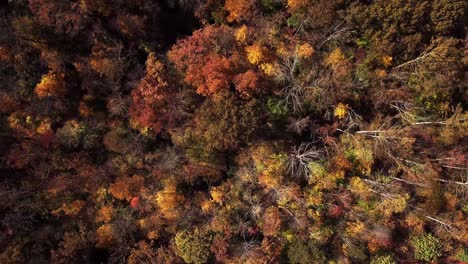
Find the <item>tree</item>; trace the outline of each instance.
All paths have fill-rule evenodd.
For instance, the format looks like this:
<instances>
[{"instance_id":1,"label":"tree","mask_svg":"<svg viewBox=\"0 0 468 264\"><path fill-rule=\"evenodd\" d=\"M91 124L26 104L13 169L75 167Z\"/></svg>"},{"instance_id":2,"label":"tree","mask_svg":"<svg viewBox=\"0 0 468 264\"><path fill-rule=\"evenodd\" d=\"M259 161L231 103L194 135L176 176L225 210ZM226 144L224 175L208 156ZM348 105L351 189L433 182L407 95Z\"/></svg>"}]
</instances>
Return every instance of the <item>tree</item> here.
<instances>
[{"instance_id":1,"label":"tree","mask_svg":"<svg viewBox=\"0 0 468 264\"><path fill-rule=\"evenodd\" d=\"M373 257L371 260L371 264L397 264L392 256L388 255L384 256Z\"/></svg>"},{"instance_id":2,"label":"tree","mask_svg":"<svg viewBox=\"0 0 468 264\"><path fill-rule=\"evenodd\" d=\"M168 57L175 65L178 70L184 73L184 78L187 83L197 87L197 92L203 95L209 95L213 92L220 90L225 90L229 88L227 85L229 83L227 78L228 73L224 71L230 69L229 61L226 57L230 52L234 42L232 29L226 26L212 26L210 25L194 32L191 36L176 43L168 53ZM220 69L217 68L220 65Z\"/></svg>"},{"instance_id":3,"label":"tree","mask_svg":"<svg viewBox=\"0 0 468 264\"><path fill-rule=\"evenodd\" d=\"M40 98L51 97L56 97L60 98L65 96L67 92L66 84L64 78L64 74L60 73L50 72L42 76L41 81L37 84L35 88L35 92Z\"/></svg>"},{"instance_id":4,"label":"tree","mask_svg":"<svg viewBox=\"0 0 468 264\"><path fill-rule=\"evenodd\" d=\"M130 117L135 126L143 130L148 128L152 129L154 133L158 133L164 129L170 129L176 125L183 115L179 98L176 78L169 73L169 69L162 61L158 59L154 53L149 53L146 63L146 75L140 82L136 89L132 90L132 104L130 108Z\"/></svg>"},{"instance_id":5,"label":"tree","mask_svg":"<svg viewBox=\"0 0 468 264\"><path fill-rule=\"evenodd\" d=\"M263 234L267 236L276 236L278 235L281 228L281 215L279 210L275 207L270 207L265 210L265 212L263 218L263 224L262 226Z\"/></svg>"},{"instance_id":6,"label":"tree","mask_svg":"<svg viewBox=\"0 0 468 264\"><path fill-rule=\"evenodd\" d=\"M226 26L216 26L210 25L196 31L188 38L178 41L168 53L168 57L178 70L184 74L184 80L189 84L197 88L197 93L206 96L212 96L219 93L224 93L230 90L230 86L236 83L241 85L235 87L240 93L249 94L260 91L262 87L253 86L254 75L249 71L250 66L243 62L241 58L241 52L235 44L234 30ZM250 80L246 82L241 82L239 75L247 73Z\"/></svg>"},{"instance_id":7,"label":"tree","mask_svg":"<svg viewBox=\"0 0 468 264\"><path fill-rule=\"evenodd\" d=\"M132 250L129 257L128 258L128 264L153 264L157 263L156 260L156 251L148 244L144 241L140 241L137 248L132 249Z\"/></svg>"},{"instance_id":8,"label":"tree","mask_svg":"<svg viewBox=\"0 0 468 264\"><path fill-rule=\"evenodd\" d=\"M196 113L194 119L195 127L190 131L196 136L202 139L208 149L221 150L235 149L244 144L252 140L259 125L261 120L261 110L258 101L254 99L245 102L236 98L231 93L211 100L206 100Z\"/></svg>"},{"instance_id":9,"label":"tree","mask_svg":"<svg viewBox=\"0 0 468 264\"><path fill-rule=\"evenodd\" d=\"M207 262L211 255L210 249L213 237L209 232L203 231L199 229L195 229L194 231L187 231L185 230L177 233L175 237L176 253L181 258L187 263L202 264Z\"/></svg>"},{"instance_id":10,"label":"tree","mask_svg":"<svg viewBox=\"0 0 468 264\"><path fill-rule=\"evenodd\" d=\"M325 257L323 253L310 241L308 242L304 242L295 237L289 245L287 251L287 255L291 264L296 264L319 263L325 263Z\"/></svg>"},{"instance_id":11,"label":"tree","mask_svg":"<svg viewBox=\"0 0 468 264\"><path fill-rule=\"evenodd\" d=\"M255 1L249 0L226 0L224 8L228 11L229 15L227 17L227 21L230 22L235 22L233 21L239 22L244 20L248 20L253 14L255 10Z\"/></svg>"},{"instance_id":12,"label":"tree","mask_svg":"<svg viewBox=\"0 0 468 264\"><path fill-rule=\"evenodd\" d=\"M144 177L137 175L130 177L120 177L108 188L113 197L120 200L125 200L130 201L134 197L138 196L144 184Z\"/></svg>"},{"instance_id":13,"label":"tree","mask_svg":"<svg viewBox=\"0 0 468 264\"><path fill-rule=\"evenodd\" d=\"M414 249L414 258L421 261L430 262L436 261L441 255L441 250L442 246L437 238L433 237L432 234L428 234L412 238L411 243Z\"/></svg>"},{"instance_id":14,"label":"tree","mask_svg":"<svg viewBox=\"0 0 468 264\"><path fill-rule=\"evenodd\" d=\"M29 7L32 13L34 14L36 22L44 26L47 26L52 28L56 34L65 34L74 37L80 33L87 25L87 16L81 12L78 3L74 2L69 3L65 2L50 0L29 0Z\"/></svg>"},{"instance_id":15,"label":"tree","mask_svg":"<svg viewBox=\"0 0 468 264\"><path fill-rule=\"evenodd\" d=\"M172 220L176 219L178 217L179 213L178 207L182 204L184 200L184 196L178 193L176 189L176 182L172 179L167 179L164 183L164 188L156 193L156 203L160 209L165 218Z\"/></svg>"}]
</instances>

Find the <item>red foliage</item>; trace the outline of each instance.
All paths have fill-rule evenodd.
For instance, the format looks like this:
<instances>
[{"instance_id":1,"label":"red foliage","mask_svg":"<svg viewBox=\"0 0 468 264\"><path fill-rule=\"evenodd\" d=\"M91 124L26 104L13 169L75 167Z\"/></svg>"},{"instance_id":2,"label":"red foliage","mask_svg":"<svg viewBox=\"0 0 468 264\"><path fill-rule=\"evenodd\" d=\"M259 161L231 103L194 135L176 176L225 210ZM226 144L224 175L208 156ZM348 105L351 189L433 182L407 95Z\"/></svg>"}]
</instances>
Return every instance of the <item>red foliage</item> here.
<instances>
[{"instance_id":1,"label":"red foliage","mask_svg":"<svg viewBox=\"0 0 468 264\"><path fill-rule=\"evenodd\" d=\"M156 59L155 54L150 54L147 61L146 70L146 75L142 80L136 89L132 90L132 104L130 110L130 115L132 122L135 122L137 126L144 128L148 127L153 129L153 131L157 133L161 132L163 128L169 129L173 127L180 118L180 113L177 108L177 90L175 86L175 81L164 74L166 70L164 64Z\"/></svg>"},{"instance_id":2,"label":"red foliage","mask_svg":"<svg viewBox=\"0 0 468 264\"><path fill-rule=\"evenodd\" d=\"M232 78L230 73L231 69L231 65L230 61L226 58L218 55L211 55L207 60L203 68L201 68L201 72L195 75L191 75L186 77L188 81L197 86L197 93L204 95L208 95L215 94L220 91L229 89L229 80Z\"/></svg>"},{"instance_id":3,"label":"red foliage","mask_svg":"<svg viewBox=\"0 0 468 264\"><path fill-rule=\"evenodd\" d=\"M138 197L133 197L130 202L130 206L135 209L139 207L140 205L140 198Z\"/></svg>"},{"instance_id":4,"label":"red foliage","mask_svg":"<svg viewBox=\"0 0 468 264\"><path fill-rule=\"evenodd\" d=\"M340 206L333 204L328 209L328 216L330 216L332 218L338 218L342 215L343 211L343 210Z\"/></svg>"},{"instance_id":5,"label":"red foliage","mask_svg":"<svg viewBox=\"0 0 468 264\"><path fill-rule=\"evenodd\" d=\"M234 81L236 88L236 90L240 92L241 94L250 95L252 92L257 90L259 86L259 78L257 74L257 73L252 70L249 70L244 73L239 74L235 76Z\"/></svg>"},{"instance_id":6,"label":"red foliage","mask_svg":"<svg viewBox=\"0 0 468 264\"><path fill-rule=\"evenodd\" d=\"M53 142L55 138L55 134L52 132L47 132L49 133L42 134L37 137L37 141L42 147L46 148L46 149L50 147L51 143Z\"/></svg>"},{"instance_id":7,"label":"red foliage","mask_svg":"<svg viewBox=\"0 0 468 264\"><path fill-rule=\"evenodd\" d=\"M208 96L230 89L231 85L235 84L237 89L240 93L247 94L252 93L258 89L258 75L253 71L248 69L249 64L243 63L236 47L233 35L233 30L226 26L214 26L210 25L194 32L191 36L176 43L168 55L169 59L173 62L178 70L184 73L185 82L197 88L197 93Z\"/></svg>"},{"instance_id":8,"label":"red foliage","mask_svg":"<svg viewBox=\"0 0 468 264\"><path fill-rule=\"evenodd\" d=\"M36 22L42 25L52 27L57 34L66 34L71 36L75 36L86 26L84 15L80 12L79 5L80 4L67 1L41 0L29 0L29 8L36 18Z\"/></svg>"}]
</instances>

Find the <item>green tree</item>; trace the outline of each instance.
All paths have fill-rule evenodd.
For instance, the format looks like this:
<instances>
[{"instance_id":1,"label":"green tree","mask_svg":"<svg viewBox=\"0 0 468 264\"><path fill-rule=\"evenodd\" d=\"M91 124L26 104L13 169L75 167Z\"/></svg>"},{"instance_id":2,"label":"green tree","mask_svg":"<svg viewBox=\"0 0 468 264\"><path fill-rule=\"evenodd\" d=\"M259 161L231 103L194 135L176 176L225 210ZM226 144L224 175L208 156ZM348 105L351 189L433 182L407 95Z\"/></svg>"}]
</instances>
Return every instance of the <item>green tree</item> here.
<instances>
[{"instance_id":1,"label":"green tree","mask_svg":"<svg viewBox=\"0 0 468 264\"><path fill-rule=\"evenodd\" d=\"M421 261L430 262L437 260L437 258L441 256L441 245L439 240L431 234L424 235L412 238L411 243L414 248L414 258Z\"/></svg>"},{"instance_id":2,"label":"green tree","mask_svg":"<svg viewBox=\"0 0 468 264\"><path fill-rule=\"evenodd\" d=\"M290 244L287 250L287 255L289 259L291 264L299 264L320 263L325 263L326 258L322 252L310 241L308 242L304 242L296 238Z\"/></svg>"},{"instance_id":3,"label":"green tree","mask_svg":"<svg viewBox=\"0 0 468 264\"><path fill-rule=\"evenodd\" d=\"M210 249L212 242L213 238L212 234L196 229L190 232L185 230L177 233L175 240L176 250L176 254L180 257L187 263L201 264L207 262L211 255Z\"/></svg>"}]
</instances>

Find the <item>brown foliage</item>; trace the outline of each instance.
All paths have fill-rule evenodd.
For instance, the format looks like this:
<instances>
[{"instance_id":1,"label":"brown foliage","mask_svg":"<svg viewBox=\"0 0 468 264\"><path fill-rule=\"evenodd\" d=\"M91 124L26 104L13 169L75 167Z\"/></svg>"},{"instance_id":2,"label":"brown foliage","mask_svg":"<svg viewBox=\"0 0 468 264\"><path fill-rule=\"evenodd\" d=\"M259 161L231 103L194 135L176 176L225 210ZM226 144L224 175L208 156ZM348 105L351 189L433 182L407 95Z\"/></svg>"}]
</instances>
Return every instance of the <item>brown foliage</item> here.
<instances>
[{"instance_id":1,"label":"brown foliage","mask_svg":"<svg viewBox=\"0 0 468 264\"><path fill-rule=\"evenodd\" d=\"M167 74L168 69L162 62L157 59L155 54L151 53L148 57L146 64L146 76L142 79L137 88L132 91L132 104L130 108L130 117L134 125L141 129L150 128L156 133L162 132L163 128L169 129L175 126L181 118L182 114L178 106L176 82L171 76Z\"/></svg>"},{"instance_id":2,"label":"brown foliage","mask_svg":"<svg viewBox=\"0 0 468 264\"><path fill-rule=\"evenodd\" d=\"M263 227L262 225L263 234L267 236L277 236L281 228L281 215L277 207L270 207L266 209L266 210L263 217Z\"/></svg>"},{"instance_id":3,"label":"brown foliage","mask_svg":"<svg viewBox=\"0 0 468 264\"><path fill-rule=\"evenodd\" d=\"M137 175L130 177L120 177L108 188L113 197L120 200L125 200L130 201L133 197L138 196L140 192L143 187L144 181L144 177Z\"/></svg>"}]
</instances>

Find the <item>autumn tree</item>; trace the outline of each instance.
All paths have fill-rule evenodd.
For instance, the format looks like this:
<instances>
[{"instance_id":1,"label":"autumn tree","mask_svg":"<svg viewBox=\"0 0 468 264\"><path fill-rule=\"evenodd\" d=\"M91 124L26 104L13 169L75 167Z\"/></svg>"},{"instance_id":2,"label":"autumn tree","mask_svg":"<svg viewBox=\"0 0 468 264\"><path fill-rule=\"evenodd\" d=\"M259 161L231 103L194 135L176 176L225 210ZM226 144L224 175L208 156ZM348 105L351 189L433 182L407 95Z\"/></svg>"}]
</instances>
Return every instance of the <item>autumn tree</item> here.
<instances>
[{"instance_id":1,"label":"autumn tree","mask_svg":"<svg viewBox=\"0 0 468 264\"><path fill-rule=\"evenodd\" d=\"M144 182L144 177L137 175L130 177L120 177L108 188L113 197L120 200L125 200L130 201L133 197L138 196L143 186Z\"/></svg>"},{"instance_id":2,"label":"autumn tree","mask_svg":"<svg viewBox=\"0 0 468 264\"><path fill-rule=\"evenodd\" d=\"M158 60L155 54L151 52L148 57L146 64L146 76L140 82L137 88L132 91L132 104L130 108L130 118L134 122L134 126L142 130L150 128L156 133L162 132L163 128L169 129L177 124L184 115L182 108L183 106L179 99L181 95L178 88L176 87L177 83L175 77L168 73L168 68L162 61Z\"/></svg>"},{"instance_id":3,"label":"autumn tree","mask_svg":"<svg viewBox=\"0 0 468 264\"><path fill-rule=\"evenodd\" d=\"M211 254L210 248L212 241L212 235L208 232L196 229L190 232L185 230L178 233L175 238L176 251L177 255L181 257L186 263L202 264L207 262Z\"/></svg>"},{"instance_id":4,"label":"autumn tree","mask_svg":"<svg viewBox=\"0 0 468 264\"><path fill-rule=\"evenodd\" d=\"M262 229L263 229L263 233L268 236L276 236L280 230L281 228L281 215L277 207L270 207L268 208L267 208L264 214L263 220L263 224Z\"/></svg>"},{"instance_id":5,"label":"autumn tree","mask_svg":"<svg viewBox=\"0 0 468 264\"><path fill-rule=\"evenodd\" d=\"M179 209L184 200L184 196L178 193L176 189L177 185L174 179L167 179L164 183L163 189L157 192L155 197L156 203L160 209L165 218L172 220L176 219L179 215L180 212Z\"/></svg>"},{"instance_id":6,"label":"autumn tree","mask_svg":"<svg viewBox=\"0 0 468 264\"><path fill-rule=\"evenodd\" d=\"M64 78L64 74L62 73L49 72L49 73L42 76L41 81L37 84L35 88L35 92L40 98L51 97L64 97L67 92L66 84Z\"/></svg>"},{"instance_id":7,"label":"autumn tree","mask_svg":"<svg viewBox=\"0 0 468 264\"><path fill-rule=\"evenodd\" d=\"M202 95L209 96L222 92L228 91L233 83L240 84L235 88L242 93L252 93L258 91L261 87L255 86L256 78L252 73L248 71L248 66L242 63L239 51L236 49L233 29L226 26L212 26L210 25L194 32L192 36L183 40L177 42L169 52L168 57L175 65L178 70L184 73L184 78L186 82L197 88L197 93ZM239 74L245 74L251 80L240 82Z\"/></svg>"},{"instance_id":8,"label":"autumn tree","mask_svg":"<svg viewBox=\"0 0 468 264\"><path fill-rule=\"evenodd\" d=\"M211 100L206 100L194 116L195 128L186 132L191 133L205 142L209 149L221 150L234 149L248 142L253 138L261 120L261 110L258 101L254 99L247 101L237 99L231 94L223 95L219 98L214 98Z\"/></svg>"},{"instance_id":9,"label":"autumn tree","mask_svg":"<svg viewBox=\"0 0 468 264\"><path fill-rule=\"evenodd\" d=\"M231 0L227 0L225 4L225 8L228 12L229 14L227 17L227 21L230 22L234 22L234 21L238 22L249 19L252 17L255 10L255 1L249 0L243 0L239 1Z\"/></svg>"}]
</instances>

